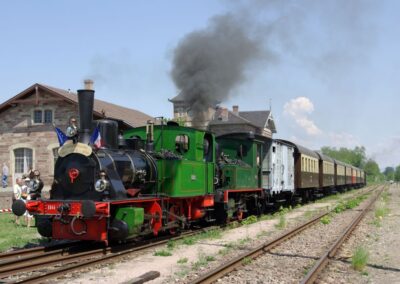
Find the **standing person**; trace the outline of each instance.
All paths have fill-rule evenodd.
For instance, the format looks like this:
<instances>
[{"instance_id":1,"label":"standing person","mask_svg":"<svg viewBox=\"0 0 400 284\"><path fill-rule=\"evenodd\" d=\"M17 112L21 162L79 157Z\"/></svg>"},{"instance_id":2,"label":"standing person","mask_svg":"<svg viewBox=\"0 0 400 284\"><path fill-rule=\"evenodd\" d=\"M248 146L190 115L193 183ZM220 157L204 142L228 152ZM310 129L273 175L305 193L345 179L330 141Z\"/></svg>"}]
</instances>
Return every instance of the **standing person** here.
<instances>
[{"instance_id":1,"label":"standing person","mask_svg":"<svg viewBox=\"0 0 400 284\"><path fill-rule=\"evenodd\" d=\"M9 170L6 164L7 163L3 163L2 176L2 184L3 188L6 188L8 185L7 181L9 174Z\"/></svg>"},{"instance_id":2,"label":"standing person","mask_svg":"<svg viewBox=\"0 0 400 284\"><path fill-rule=\"evenodd\" d=\"M29 192L30 200L34 200L42 198L41 197L41 193L44 186L43 182L40 177L40 174L39 170L35 170L31 172L33 173L32 177L30 177L29 189L30 191Z\"/></svg>"},{"instance_id":3,"label":"standing person","mask_svg":"<svg viewBox=\"0 0 400 284\"><path fill-rule=\"evenodd\" d=\"M24 198L23 196L23 199L26 203L26 200L31 200L31 190L32 192L31 185L32 185L31 181L29 177L26 177L24 181L25 181L25 183L22 187L22 195L26 197ZM33 215L29 214L29 213L26 209L25 216L25 220L27 224L27 228L31 226L31 220L33 219Z\"/></svg>"},{"instance_id":4,"label":"standing person","mask_svg":"<svg viewBox=\"0 0 400 284\"><path fill-rule=\"evenodd\" d=\"M71 117L69 121L69 125L66 130L66 136L71 139L72 139L74 143L76 142L78 133L78 129L76 124L77 122L75 117Z\"/></svg>"},{"instance_id":5,"label":"standing person","mask_svg":"<svg viewBox=\"0 0 400 284\"><path fill-rule=\"evenodd\" d=\"M16 179L16 183L14 186L13 193L14 193L13 197L13 201L20 200L25 200L27 196L27 195L24 191L24 184L22 178L18 178ZM20 223L19 218L21 217L17 216L16 217L16 224L19 225Z\"/></svg>"}]
</instances>

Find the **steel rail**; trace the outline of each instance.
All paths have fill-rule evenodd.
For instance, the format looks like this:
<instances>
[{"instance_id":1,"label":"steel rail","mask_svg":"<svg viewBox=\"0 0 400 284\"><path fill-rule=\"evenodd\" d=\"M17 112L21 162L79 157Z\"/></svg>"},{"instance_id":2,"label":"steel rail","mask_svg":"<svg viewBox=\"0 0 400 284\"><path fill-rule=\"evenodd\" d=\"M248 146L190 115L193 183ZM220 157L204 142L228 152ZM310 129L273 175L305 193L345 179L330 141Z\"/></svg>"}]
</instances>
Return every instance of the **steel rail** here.
<instances>
[{"instance_id":1,"label":"steel rail","mask_svg":"<svg viewBox=\"0 0 400 284\"><path fill-rule=\"evenodd\" d=\"M212 283L231 272L238 267L242 265L243 259L249 258L253 259L269 251L280 244L315 224L323 217L331 213L331 211L329 211L319 215L311 220L307 222L302 224L286 233L278 237L273 240L259 246L234 258L231 260L219 266L215 269L203 275L191 282L191 283L196 284L202 283L203 284L208 283ZM370 191L361 193L360 195L363 195L375 190L378 187L373 187Z\"/></svg>"},{"instance_id":2,"label":"steel rail","mask_svg":"<svg viewBox=\"0 0 400 284\"><path fill-rule=\"evenodd\" d=\"M211 283L217 280L223 276L229 273L242 264L243 259L248 258L255 258L264 253L268 251L290 238L311 226L317 222L323 217L329 214L331 212L326 212L321 214L309 221L295 228L271 241L261 245L253 249L248 252L246 252L219 266L215 269L200 277L190 283L196 284L201 283Z\"/></svg>"},{"instance_id":3,"label":"steel rail","mask_svg":"<svg viewBox=\"0 0 400 284\"><path fill-rule=\"evenodd\" d=\"M19 249L13 250L8 252L0 253L0 267L2 266L5 261L9 261L11 259L20 259L23 257L38 255L57 251L61 253L67 249L72 248L70 247L78 246L80 242L70 242L66 243L63 243L50 246L39 246L26 249Z\"/></svg>"},{"instance_id":4,"label":"steel rail","mask_svg":"<svg viewBox=\"0 0 400 284\"><path fill-rule=\"evenodd\" d=\"M141 245L133 243L121 245L80 252L78 251L68 251L73 248L78 249L79 242L60 244L50 247L39 247L22 250L18 250L0 254L0 278L8 277L16 274L19 272L29 272L47 265L60 263L65 264L69 264L80 260L84 260L93 257L100 256L112 253L109 258L117 257L116 253L121 253L125 254L124 250L128 249L127 253L129 253L150 247L163 244L168 241L174 239L179 239L197 233L201 231L213 229L212 227L193 232L189 232L173 238L169 236L164 240L158 242L159 238L151 240L149 244ZM312 220L304 224L304 226L311 226L308 223L316 222L328 213L324 213ZM1 259L14 258L13 260L4 262L2 264ZM106 260L104 257L94 262L101 262ZM376 187L366 192L361 193L366 194L375 189ZM80 264L77 264L75 269L79 269ZM290 237L282 238L281 242L288 238ZM305 227L299 231L303 230L307 227ZM275 246L279 244L278 242ZM298 232L293 233L297 234ZM267 248L271 249L272 247Z\"/></svg>"},{"instance_id":5,"label":"steel rail","mask_svg":"<svg viewBox=\"0 0 400 284\"><path fill-rule=\"evenodd\" d=\"M353 232L356 227L368 212L369 210L379 197L385 188L383 188L375 195L369 203L347 227L344 231L339 237L332 245L323 255L309 271L302 281L299 283L304 284L314 283L318 276L322 271L328 264L331 259L335 256L338 250L343 243L349 236Z\"/></svg>"},{"instance_id":6,"label":"steel rail","mask_svg":"<svg viewBox=\"0 0 400 284\"><path fill-rule=\"evenodd\" d=\"M128 244L128 249L126 245L120 245L116 247L108 247L100 250L96 250L96 252L87 252L77 255L71 255L61 259L51 261L47 261L29 266L20 267L17 271L9 271L9 276L15 275L15 272L27 272L27 270L32 271L37 268L43 268L44 265L51 264L60 264L64 265L73 263L84 259L84 261L65 267L45 272L44 274L33 276L27 278L15 280L13 283L36 283L57 277L66 273L101 263L105 263L114 259L122 257L132 253L140 251L159 245L165 244L172 240L177 240L209 230L214 228L212 227L205 229L201 229L194 231L182 233L181 235L173 237L167 236L162 239L158 238L155 240L151 240L144 245L134 246L134 244ZM116 249L117 247L118 251L112 251ZM95 258L96 256L100 257Z\"/></svg>"}]
</instances>

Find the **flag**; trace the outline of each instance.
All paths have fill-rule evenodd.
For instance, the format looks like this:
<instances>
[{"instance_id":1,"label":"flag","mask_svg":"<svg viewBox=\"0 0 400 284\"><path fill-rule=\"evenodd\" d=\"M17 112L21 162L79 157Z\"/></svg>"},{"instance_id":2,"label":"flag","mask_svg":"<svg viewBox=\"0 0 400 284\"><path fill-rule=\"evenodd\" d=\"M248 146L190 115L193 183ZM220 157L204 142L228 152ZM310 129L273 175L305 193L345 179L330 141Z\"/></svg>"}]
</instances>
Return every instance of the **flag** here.
<instances>
[{"instance_id":1,"label":"flag","mask_svg":"<svg viewBox=\"0 0 400 284\"><path fill-rule=\"evenodd\" d=\"M100 132L99 127L96 127L90 139L90 143L96 147L96 148L100 148L102 146L102 142Z\"/></svg>"},{"instance_id":2,"label":"flag","mask_svg":"<svg viewBox=\"0 0 400 284\"><path fill-rule=\"evenodd\" d=\"M57 127L55 127L55 130L57 134L58 140L61 147L68 139L69 139L63 131Z\"/></svg>"}]
</instances>

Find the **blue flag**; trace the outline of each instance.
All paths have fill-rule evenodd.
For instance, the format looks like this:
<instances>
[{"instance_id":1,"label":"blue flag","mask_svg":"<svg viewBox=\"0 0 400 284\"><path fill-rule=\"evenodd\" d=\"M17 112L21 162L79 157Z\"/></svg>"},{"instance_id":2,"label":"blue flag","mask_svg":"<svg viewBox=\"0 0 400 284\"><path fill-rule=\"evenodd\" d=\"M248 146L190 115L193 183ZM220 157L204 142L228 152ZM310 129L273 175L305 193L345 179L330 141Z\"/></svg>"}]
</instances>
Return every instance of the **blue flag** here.
<instances>
[{"instance_id":1,"label":"blue flag","mask_svg":"<svg viewBox=\"0 0 400 284\"><path fill-rule=\"evenodd\" d=\"M63 131L57 127L55 127L55 130L57 134L58 140L61 147L68 139L69 139Z\"/></svg>"}]
</instances>

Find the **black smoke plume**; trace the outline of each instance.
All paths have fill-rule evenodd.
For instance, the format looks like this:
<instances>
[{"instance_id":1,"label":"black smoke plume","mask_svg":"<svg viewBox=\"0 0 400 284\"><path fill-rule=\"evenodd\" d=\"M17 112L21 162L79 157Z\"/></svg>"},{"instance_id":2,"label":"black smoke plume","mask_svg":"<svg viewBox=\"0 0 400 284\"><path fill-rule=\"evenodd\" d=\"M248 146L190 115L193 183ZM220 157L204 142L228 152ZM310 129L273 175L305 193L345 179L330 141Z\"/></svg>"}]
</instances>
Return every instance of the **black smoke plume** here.
<instances>
[{"instance_id":1,"label":"black smoke plume","mask_svg":"<svg viewBox=\"0 0 400 284\"><path fill-rule=\"evenodd\" d=\"M174 83L181 93L185 101L189 103L191 115L194 123L198 122L202 123L204 119L204 113L210 106L213 107L218 103L227 99L232 89L237 86L245 80L245 70L250 64L258 59L262 58L262 49L261 42L252 36L247 27L247 25L231 14L226 14L212 18L207 28L203 30L195 31L187 35L178 45L174 52L173 65L171 73Z\"/></svg>"}]
</instances>

